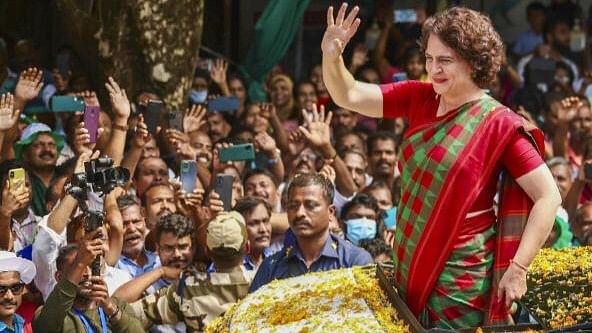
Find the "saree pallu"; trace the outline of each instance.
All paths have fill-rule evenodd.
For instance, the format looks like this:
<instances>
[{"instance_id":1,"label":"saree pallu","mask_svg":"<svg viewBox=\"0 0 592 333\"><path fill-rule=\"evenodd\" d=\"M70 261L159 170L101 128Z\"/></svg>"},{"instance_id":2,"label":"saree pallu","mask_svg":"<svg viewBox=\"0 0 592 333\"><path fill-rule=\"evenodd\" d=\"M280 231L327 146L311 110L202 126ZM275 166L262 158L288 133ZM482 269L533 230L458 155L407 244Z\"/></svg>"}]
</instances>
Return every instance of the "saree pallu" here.
<instances>
[{"instance_id":1,"label":"saree pallu","mask_svg":"<svg viewBox=\"0 0 592 333\"><path fill-rule=\"evenodd\" d=\"M505 177L497 219L493 216L475 221L466 218L467 213L493 173L496 164L508 143L519 130L530 134L534 144L540 147L543 137L539 130L527 128L523 119L487 95L478 101L469 102L450 114L416 128L407 134L400 152L402 188L402 195L398 209L398 224L395 236L395 278L399 291L413 313L432 326L455 328L476 326L485 323L508 323L512 320L502 300L497 299L497 285L518 247L532 203L528 197L510 177Z\"/></svg>"}]
</instances>

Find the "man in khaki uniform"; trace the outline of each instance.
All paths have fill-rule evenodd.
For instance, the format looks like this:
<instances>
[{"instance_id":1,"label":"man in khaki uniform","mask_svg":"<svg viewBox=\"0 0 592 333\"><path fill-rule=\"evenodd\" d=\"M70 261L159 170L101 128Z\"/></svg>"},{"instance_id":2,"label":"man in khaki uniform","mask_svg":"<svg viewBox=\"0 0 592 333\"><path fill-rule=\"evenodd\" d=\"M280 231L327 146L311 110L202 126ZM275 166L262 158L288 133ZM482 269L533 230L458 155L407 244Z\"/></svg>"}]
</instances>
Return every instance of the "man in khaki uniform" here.
<instances>
[{"instance_id":1,"label":"man in khaki uniform","mask_svg":"<svg viewBox=\"0 0 592 333\"><path fill-rule=\"evenodd\" d=\"M187 332L202 332L213 319L222 314L233 304L246 295L254 274L245 270L242 263L247 239L247 234L245 222L242 216L236 212L227 212L219 215L208 224L207 231L207 246L210 257L216 266L217 272L213 273L202 273L192 269L186 270L179 281L166 288L162 289L155 294L145 297L130 305L146 329L154 324L171 324L184 321L187 327Z\"/></svg>"}]
</instances>

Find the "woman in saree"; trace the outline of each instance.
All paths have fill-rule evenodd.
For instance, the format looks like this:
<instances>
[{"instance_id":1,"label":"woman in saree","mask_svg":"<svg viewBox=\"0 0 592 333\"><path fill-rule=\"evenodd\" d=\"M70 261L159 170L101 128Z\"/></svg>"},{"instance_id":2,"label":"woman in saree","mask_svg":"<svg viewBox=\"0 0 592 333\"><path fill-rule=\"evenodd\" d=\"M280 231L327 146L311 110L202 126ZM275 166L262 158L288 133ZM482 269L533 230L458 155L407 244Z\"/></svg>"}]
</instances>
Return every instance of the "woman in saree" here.
<instances>
[{"instance_id":1,"label":"woman in saree","mask_svg":"<svg viewBox=\"0 0 592 333\"><path fill-rule=\"evenodd\" d=\"M561 203L561 197L550 172L541 158L543 139L541 132L528 126L521 117L486 94L482 88L494 79L504 60L504 45L488 17L469 9L456 7L442 12L428 19L423 26L421 45L426 60L426 69L431 83L408 81L379 85L356 82L343 64L342 52L360 24L357 6L346 17L347 5L343 4L334 18L332 6L327 11L327 28L322 41L323 63L323 78L333 100L342 107L373 117L406 117L409 123L399 154L402 189L395 234L394 258L397 288L411 310L425 326L451 329L489 324L511 323L509 308L512 302L520 299L526 292L526 269L545 241L552 227L555 212ZM497 182L501 174L505 175L498 212L493 209Z\"/></svg>"}]
</instances>

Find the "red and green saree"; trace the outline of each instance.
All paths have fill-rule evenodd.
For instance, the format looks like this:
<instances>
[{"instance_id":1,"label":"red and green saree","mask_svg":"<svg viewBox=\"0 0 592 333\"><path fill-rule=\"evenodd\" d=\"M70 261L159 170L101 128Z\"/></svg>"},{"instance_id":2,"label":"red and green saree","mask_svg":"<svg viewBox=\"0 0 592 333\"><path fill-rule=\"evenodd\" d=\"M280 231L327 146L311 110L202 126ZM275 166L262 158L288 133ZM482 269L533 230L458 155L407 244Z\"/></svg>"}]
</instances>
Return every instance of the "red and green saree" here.
<instances>
[{"instance_id":1,"label":"red and green saree","mask_svg":"<svg viewBox=\"0 0 592 333\"><path fill-rule=\"evenodd\" d=\"M540 147L543 142L542 134L536 130L529 131L525 128L523 119L490 97L485 97L477 101L470 102L441 118L435 118L411 127L400 150L402 196L399 204L394 254L397 287L412 311L425 325L446 328L474 327L487 323L507 323L510 319L508 310L501 300L497 300L497 283L517 250L532 202L509 176L504 183L497 219L493 211L467 220L467 215L488 181L494 174L496 163L517 132L532 133L533 143Z\"/></svg>"}]
</instances>

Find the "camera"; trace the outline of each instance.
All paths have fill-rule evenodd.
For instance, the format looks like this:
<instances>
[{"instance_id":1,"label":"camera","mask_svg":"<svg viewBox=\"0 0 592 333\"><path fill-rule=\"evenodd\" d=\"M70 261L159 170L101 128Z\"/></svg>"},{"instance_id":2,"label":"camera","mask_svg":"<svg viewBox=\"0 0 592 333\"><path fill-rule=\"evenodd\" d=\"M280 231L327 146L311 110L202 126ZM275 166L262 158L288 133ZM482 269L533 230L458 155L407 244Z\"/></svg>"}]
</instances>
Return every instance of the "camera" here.
<instances>
[{"instance_id":1,"label":"camera","mask_svg":"<svg viewBox=\"0 0 592 333\"><path fill-rule=\"evenodd\" d=\"M113 160L108 157L101 157L85 163L85 173L76 175L79 186L83 184L89 185L91 191L107 194L112 191L115 187L124 185L130 178L130 174L128 169L121 167L113 167Z\"/></svg>"},{"instance_id":2,"label":"camera","mask_svg":"<svg viewBox=\"0 0 592 333\"><path fill-rule=\"evenodd\" d=\"M102 212L96 211L89 208L86 203L90 191L108 195L115 187L124 185L130 178L130 174L128 169L121 167L113 167L113 160L108 157L102 157L85 162L85 172L75 174L66 191L77 200L80 208L84 213L85 217L84 224L85 232L88 233L92 232L103 225L104 216ZM91 265L92 275L100 275L100 256L97 256ZM96 237L103 237L99 232Z\"/></svg>"}]
</instances>

